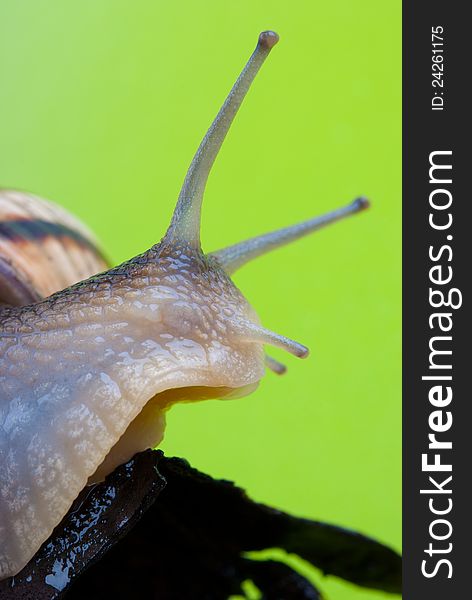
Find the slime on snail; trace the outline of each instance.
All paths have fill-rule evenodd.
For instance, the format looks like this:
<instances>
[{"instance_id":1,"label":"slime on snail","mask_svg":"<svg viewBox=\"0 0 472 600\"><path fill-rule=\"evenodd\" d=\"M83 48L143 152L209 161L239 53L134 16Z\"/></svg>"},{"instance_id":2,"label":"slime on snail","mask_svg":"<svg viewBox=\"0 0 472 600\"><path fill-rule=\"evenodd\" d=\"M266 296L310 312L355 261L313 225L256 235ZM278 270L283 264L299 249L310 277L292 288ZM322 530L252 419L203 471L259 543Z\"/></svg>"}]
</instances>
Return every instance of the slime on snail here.
<instances>
[{"instance_id":1,"label":"slime on snail","mask_svg":"<svg viewBox=\"0 0 472 600\"><path fill-rule=\"evenodd\" d=\"M181 400L243 396L255 390L267 367L280 374L285 367L264 353L264 345L276 346L302 358L309 352L305 346L263 327L255 311L232 281L229 275L250 260L338 220L363 210L369 203L363 198L325 215L206 254L200 246L200 214L203 195L209 172L232 122L252 82L279 36L268 30L260 34L258 44L201 143L190 166L169 227L161 241L139 256L109 270L90 232L73 217L55 205L28 194L5 190L0 195L0 580L18 573L46 540L86 484L98 480L139 451L158 445L163 436L166 408Z\"/></svg>"}]
</instances>

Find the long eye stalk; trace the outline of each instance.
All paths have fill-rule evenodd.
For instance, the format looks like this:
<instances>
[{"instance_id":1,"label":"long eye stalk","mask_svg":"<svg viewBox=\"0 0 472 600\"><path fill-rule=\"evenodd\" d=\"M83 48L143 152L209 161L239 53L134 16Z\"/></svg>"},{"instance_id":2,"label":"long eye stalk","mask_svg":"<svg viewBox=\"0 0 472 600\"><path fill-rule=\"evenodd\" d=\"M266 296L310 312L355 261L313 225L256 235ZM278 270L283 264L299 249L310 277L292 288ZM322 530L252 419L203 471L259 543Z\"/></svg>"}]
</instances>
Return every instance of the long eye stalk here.
<instances>
[{"instance_id":1,"label":"long eye stalk","mask_svg":"<svg viewBox=\"0 0 472 600\"><path fill-rule=\"evenodd\" d=\"M236 244L210 254L216 258L229 275L249 261L259 256L311 233L330 224L366 209L370 205L366 198L358 198L349 205L315 218L272 232L255 237Z\"/></svg>"},{"instance_id":2,"label":"long eye stalk","mask_svg":"<svg viewBox=\"0 0 472 600\"><path fill-rule=\"evenodd\" d=\"M184 242L200 250L200 222L201 206L206 183L212 166L235 116L254 79L272 48L278 41L278 35L271 31L265 31L260 34L257 46L233 87L201 143L188 170L166 237L169 242Z\"/></svg>"},{"instance_id":3,"label":"long eye stalk","mask_svg":"<svg viewBox=\"0 0 472 600\"><path fill-rule=\"evenodd\" d=\"M278 36L273 30L260 33L256 48L238 78L197 150L185 178L171 222L163 242L170 245L179 244L189 245L201 254L200 234L201 210L204 191L210 171L234 118L259 70L273 47L278 41ZM306 235L329 224L361 211L369 206L369 202L364 198L358 198L349 205L310 220L250 239L215 252L208 255L215 258L229 275L247 262L263 254ZM308 356L308 349L301 344L264 328L257 324L249 321L238 321L233 323L234 330L244 339L281 348L300 358ZM281 375L285 370L285 366L270 357L266 357L267 367Z\"/></svg>"}]
</instances>

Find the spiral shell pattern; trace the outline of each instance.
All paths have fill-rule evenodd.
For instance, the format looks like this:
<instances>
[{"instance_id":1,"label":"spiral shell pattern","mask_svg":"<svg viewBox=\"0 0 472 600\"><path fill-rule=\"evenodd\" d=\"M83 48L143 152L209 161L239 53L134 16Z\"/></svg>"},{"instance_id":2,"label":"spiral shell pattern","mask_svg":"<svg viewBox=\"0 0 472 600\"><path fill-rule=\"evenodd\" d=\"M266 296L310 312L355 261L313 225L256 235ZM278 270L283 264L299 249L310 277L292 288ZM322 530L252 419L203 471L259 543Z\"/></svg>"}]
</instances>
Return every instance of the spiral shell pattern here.
<instances>
[{"instance_id":1,"label":"spiral shell pattern","mask_svg":"<svg viewBox=\"0 0 472 600\"><path fill-rule=\"evenodd\" d=\"M93 235L80 221L58 206L31 194L10 190L0 190L0 304L17 305L27 305L99 272L107 268L107 263Z\"/></svg>"}]
</instances>

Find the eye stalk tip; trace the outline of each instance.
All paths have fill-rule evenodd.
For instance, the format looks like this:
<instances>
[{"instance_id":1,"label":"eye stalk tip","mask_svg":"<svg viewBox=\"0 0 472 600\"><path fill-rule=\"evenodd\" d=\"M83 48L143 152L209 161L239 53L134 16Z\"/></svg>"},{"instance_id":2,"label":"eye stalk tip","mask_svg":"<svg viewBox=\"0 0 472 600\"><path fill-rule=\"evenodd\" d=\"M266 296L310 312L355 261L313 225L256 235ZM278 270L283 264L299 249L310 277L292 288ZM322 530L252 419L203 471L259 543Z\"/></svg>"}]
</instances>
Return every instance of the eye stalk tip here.
<instances>
[{"instance_id":1,"label":"eye stalk tip","mask_svg":"<svg viewBox=\"0 0 472 600\"><path fill-rule=\"evenodd\" d=\"M360 212L369 208L371 205L370 201L367 198L363 197L358 197L353 201L351 205L352 209L356 212Z\"/></svg>"},{"instance_id":2,"label":"eye stalk tip","mask_svg":"<svg viewBox=\"0 0 472 600\"><path fill-rule=\"evenodd\" d=\"M258 45L268 50L270 50L276 45L279 40L278 34L274 31L268 30L269 31L264 31L260 33L258 41Z\"/></svg>"}]
</instances>

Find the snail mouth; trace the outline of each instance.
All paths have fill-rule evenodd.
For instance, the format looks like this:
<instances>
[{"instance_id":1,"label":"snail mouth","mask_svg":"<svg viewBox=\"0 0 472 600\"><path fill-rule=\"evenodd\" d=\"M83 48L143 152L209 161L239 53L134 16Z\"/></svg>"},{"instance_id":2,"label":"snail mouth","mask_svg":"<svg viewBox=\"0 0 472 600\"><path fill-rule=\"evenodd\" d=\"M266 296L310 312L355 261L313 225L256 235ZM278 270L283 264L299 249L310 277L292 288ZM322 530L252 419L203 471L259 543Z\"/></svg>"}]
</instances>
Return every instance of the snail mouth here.
<instances>
[{"instance_id":1,"label":"snail mouth","mask_svg":"<svg viewBox=\"0 0 472 600\"><path fill-rule=\"evenodd\" d=\"M166 409L178 402L195 402L203 400L216 399L236 399L247 395L253 392L258 386L259 382L256 382L239 387L217 386L191 386L169 389L157 394L147 403L142 412L146 411L149 404L154 402L158 403L161 409Z\"/></svg>"},{"instance_id":2,"label":"snail mouth","mask_svg":"<svg viewBox=\"0 0 472 600\"><path fill-rule=\"evenodd\" d=\"M167 389L155 395L146 403L141 411L130 424L88 481L88 485L100 482L119 465L125 463L137 453L148 448L155 448L163 440L165 427L165 413L172 405L181 402L189 403L212 399L236 399L252 393L258 386L259 381L238 387L216 386L192 386Z\"/></svg>"}]
</instances>

